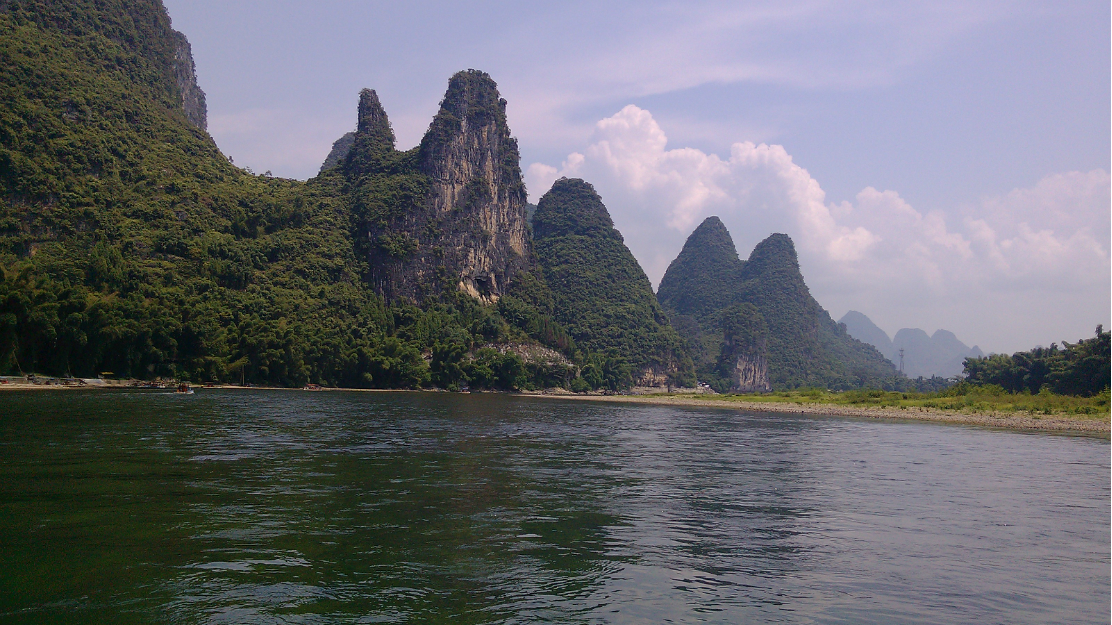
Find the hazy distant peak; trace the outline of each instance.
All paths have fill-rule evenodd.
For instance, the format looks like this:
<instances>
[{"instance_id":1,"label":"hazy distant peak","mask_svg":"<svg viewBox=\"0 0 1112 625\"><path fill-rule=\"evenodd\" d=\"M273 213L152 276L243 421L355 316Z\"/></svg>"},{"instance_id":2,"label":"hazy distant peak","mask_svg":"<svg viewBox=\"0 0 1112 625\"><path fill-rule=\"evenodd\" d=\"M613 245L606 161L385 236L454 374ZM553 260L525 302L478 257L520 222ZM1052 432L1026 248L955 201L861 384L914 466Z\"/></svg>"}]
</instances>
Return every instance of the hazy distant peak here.
<instances>
[{"instance_id":1,"label":"hazy distant peak","mask_svg":"<svg viewBox=\"0 0 1112 625\"><path fill-rule=\"evenodd\" d=\"M844 324L849 328L860 327L867 328L880 334L890 341L890 337L866 315L858 311L849 310L838 322Z\"/></svg>"},{"instance_id":2,"label":"hazy distant peak","mask_svg":"<svg viewBox=\"0 0 1112 625\"><path fill-rule=\"evenodd\" d=\"M924 330L917 328L903 328L898 331L892 341L897 344L903 344L926 343L931 341L931 336L927 334Z\"/></svg>"},{"instance_id":3,"label":"hazy distant peak","mask_svg":"<svg viewBox=\"0 0 1112 625\"><path fill-rule=\"evenodd\" d=\"M893 361L894 351L891 338L880 328L872 322L870 318L858 311L849 311L840 319L839 323L844 324L847 332L850 336L865 343L872 345L888 359Z\"/></svg>"}]
</instances>

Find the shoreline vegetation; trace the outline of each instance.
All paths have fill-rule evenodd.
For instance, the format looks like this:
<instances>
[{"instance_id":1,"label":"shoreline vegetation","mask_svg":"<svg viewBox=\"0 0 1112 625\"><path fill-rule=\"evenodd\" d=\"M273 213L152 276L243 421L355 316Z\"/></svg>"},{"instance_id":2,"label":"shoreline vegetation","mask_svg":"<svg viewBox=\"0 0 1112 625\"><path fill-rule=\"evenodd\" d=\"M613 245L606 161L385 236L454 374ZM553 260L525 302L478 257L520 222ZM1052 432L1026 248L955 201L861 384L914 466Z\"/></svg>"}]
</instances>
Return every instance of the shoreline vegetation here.
<instances>
[{"instance_id":1,"label":"shoreline vegetation","mask_svg":"<svg viewBox=\"0 0 1112 625\"><path fill-rule=\"evenodd\" d=\"M1060 395L1044 391L1036 394L1007 392L997 388L976 387L960 384L938 393L907 393L870 390L835 392L816 389L807 389L759 394L715 394L699 392L589 393L573 393L560 388L540 391L522 391L504 394L548 399L742 410L746 411L947 423L1014 430L1086 434L1109 438L1112 427L1108 390L1090 398ZM177 382L165 381L40 378L10 378L0 379L0 391L124 389L175 389ZM254 390L447 393L441 389L404 390L322 387L311 385L303 388L218 384L193 384L191 388L219 390Z\"/></svg>"},{"instance_id":2,"label":"shoreline vegetation","mask_svg":"<svg viewBox=\"0 0 1112 625\"><path fill-rule=\"evenodd\" d=\"M707 395L685 394L617 395L530 394L559 399L609 401L628 403L649 404L827 416L871 418L888 420L927 421L960 425L970 425L1013 430L1087 434L1108 438L1110 434L1110 417L1106 395L1104 406L1090 413L1079 411L1092 406L1075 406L1073 400L1095 400L1090 398L1031 396L1003 397L994 403L959 397L949 401L886 398L873 402L862 402L853 397L862 393L883 393L887 395L912 395L879 391L850 391L843 393L827 393L821 390L818 397L810 395L813 391L771 393L766 395Z\"/></svg>"}]
</instances>

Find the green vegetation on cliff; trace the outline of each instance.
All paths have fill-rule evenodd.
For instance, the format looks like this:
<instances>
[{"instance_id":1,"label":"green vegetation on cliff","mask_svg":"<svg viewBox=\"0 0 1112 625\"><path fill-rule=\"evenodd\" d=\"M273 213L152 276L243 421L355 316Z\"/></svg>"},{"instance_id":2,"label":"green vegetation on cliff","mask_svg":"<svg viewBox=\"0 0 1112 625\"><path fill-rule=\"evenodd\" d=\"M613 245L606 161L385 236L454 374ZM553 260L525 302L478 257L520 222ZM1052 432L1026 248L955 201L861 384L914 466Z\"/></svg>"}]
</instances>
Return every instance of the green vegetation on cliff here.
<instances>
[{"instance_id":1,"label":"green vegetation on cliff","mask_svg":"<svg viewBox=\"0 0 1112 625\"><path fill-rule=\"evenodd\" d=\"M568 331L580 347L594 353L626 359L635 382L647 382L646 376L654 375L680 383L692 383L692 366L683 353L680 341L657 302L648 279L617 231L601 199L590 184L578 179L560 179L540 200L533 218L534 243L538 265L552 293L554 316Z\"/></svg>"},{"instance_id":2,"label":"green vegetation on cliff","mask_svg":"<svg viewBox=\"0 0 1112 625\"><path fill-rule=\"evenodd\" d=\"M386 302L367 281L369 246L404 255L407 241L360 237L370 225L416 203L426 179L412 166L413 153L385 149L383 127L373 125L348 163L306 183L255 175L232 165L195 121L204 116L188 112L179 54L182 43L159 0L13 0L0 13L0 373L31 372L89 377L109 371L117 375L293 385L309 382L356 387L415 387L432 384L465 384L493 388L545 386L569 380L567 362L529 362L504 346L537 342L531 336L567 339L558 326L534 311L517 326L503 319L498 309L452 291L418 305Z\"/></svg>"},{"instance_id":3,"label":"green vegetation on cliff","mask_svg":"<svg viewBox=\"0 0 1112 625\"><path fill-rule=\"evenodd\" d=\"M835 389L890 386L898 382L895 368L873 347L852 339L811 296L800 271L793 243L785 234L774 234L757 245L747 262L740 260L728 231L717 217L710 217L692 233L678 257L672 262L660 284L658 297L682 335L697 365L700 378L725 391L727 371L723 370L722 345L725 338L721 312L736 304L751 304L767 327L768 380L774 388L821 387Z\"/></svg>"}]
</instances>

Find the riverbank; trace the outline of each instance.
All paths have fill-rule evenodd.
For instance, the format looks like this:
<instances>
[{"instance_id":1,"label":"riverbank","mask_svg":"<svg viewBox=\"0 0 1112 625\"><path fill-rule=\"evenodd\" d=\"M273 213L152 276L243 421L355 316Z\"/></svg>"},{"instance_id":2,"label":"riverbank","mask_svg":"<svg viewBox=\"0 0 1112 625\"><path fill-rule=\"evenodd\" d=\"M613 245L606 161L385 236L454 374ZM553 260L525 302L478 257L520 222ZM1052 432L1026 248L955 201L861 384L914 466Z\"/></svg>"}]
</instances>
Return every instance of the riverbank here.
<instances>
[{"instance_id":1,"label":"riverbank","mask_svg":"<svg viewBox=\"0 0 1112 625\"><path fill-rule=\"evenodd\" d=\"M652 394L630 395L602 394L577 394L561 390L518 392L513 395L548 399L713 408L772 413L789 413L819 416L853 417L891 420L924 421L1028 431L1076 433L1109 437L1112 430L1112 420L1107 410L1101 414L1067 414L1059 412L1040 414L1031 410L1005 410L970 407L950 407L942 408L926 405L852 405L833 403L804 394L784 397L768 396L685 394ZM18 391L174 388L169 383L159 386L155 383L137 380L40 379L35 382L25 380L16 382L10 378L0 381L0 391ZM259 387L231 385L191 385L195 390L270 390L324 392L401 392L396 390L368 389ZM443 393L439 390L409 391Z\"/></svg>"},{"instance_id":2,"label":"riverbank","mask_svg":"<svg viewBox=\"0 0 1112 625\"><path fill-rule=\"evenodd\" d=\"M1080 433L1109 437L1112 422L1108 413L1101 415L1033 414L1021 412L987 411L970 412L924 407L851 406L827 403L809 403L789 401L750 401L733 396L715 397L674 394L648 395L588 395L529 393L528 395L546 398L579 401L592 401L730 409L758 412L789 413L822 416L854 417L895 420L926 421L1017 430Z\"/></svg>"}]
</instances>

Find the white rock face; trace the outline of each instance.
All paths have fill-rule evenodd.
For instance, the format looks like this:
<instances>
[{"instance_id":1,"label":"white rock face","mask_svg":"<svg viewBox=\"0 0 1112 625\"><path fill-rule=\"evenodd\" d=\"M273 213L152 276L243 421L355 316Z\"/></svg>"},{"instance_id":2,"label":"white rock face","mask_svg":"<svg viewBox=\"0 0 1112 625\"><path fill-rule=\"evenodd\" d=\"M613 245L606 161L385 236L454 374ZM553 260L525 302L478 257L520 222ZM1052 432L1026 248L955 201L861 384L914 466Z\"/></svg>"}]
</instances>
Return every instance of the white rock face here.
<instances>
[{"instance_id":1,"label":"white rock face","mask_svg":"<svg viewBox=\"0 0 1112 625\"><path fill-rule=\"evenodd\" d=\"M753 392L770 392L771 388L768 378L768 370L767 359L762 355L741 354L737 359L735 367L732 373L732 379L731 390L744 393Z\"/></svg>"},{"instance_id":2,"label":"white rock face","mask_svg":"<svg viewBox=\"0 0 1112 625\"><path fill-rule=\"evenodd\" d=\"M198 85L195 66L191 51L191 47L185 35L177 31L172 31L172 36L174 40L174 72L176 84L182 100L182 107L188 120L202 131L207 131L207 107L205 94Z\"/></svg>"},{"instance_id":3,"label":"white rock face","mask_svg":"<svg viewBox=\"0 0 1112 625\"><path fill-rule=\"evenodd\" d=\"M365 180L376 175L390 175L390 167L409 167L419 173L428 184L417 201L368 225L367 236L375 288L389 299L407 299L419 303L426 297L454 288L488 304L498 301L515 277L529 268L530 244L526 218L526 194L521 174L517 144L506 123L505 106L492 79L483 72L471 70L453 75L442 105L416 153L394 153L392 132L377 98L371 90L361 96L360 127L352 143L352 156L346 160L349 176Z\"/></svg>"},{"instance_id":4,"label":"white rock face","mask_svg":"<svg viewBox=\"0 0 1112 625\"><path fill-rule=\"evenodd\" d=\"M439 245L443 251L444 267L457 277L457 289L486 302L496 302L515 275L527 267L529 245L526 215L527 198L519 169L517 143L510 135L505 119L505 101L499 98L493 82L485 73L469 71L460 73L453 77L440 112L422 146L422 170L430 177L429 216L440 228ZM439 142L433 134L443 131L447 136ZM421 259L426 266L433 259Z\"/></svg>"}]
</instances>

